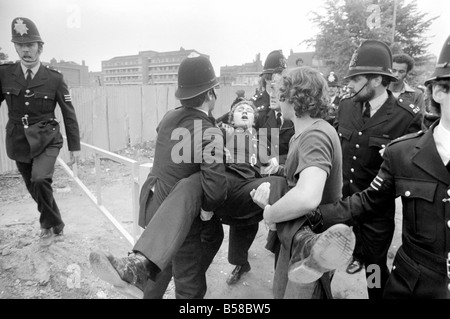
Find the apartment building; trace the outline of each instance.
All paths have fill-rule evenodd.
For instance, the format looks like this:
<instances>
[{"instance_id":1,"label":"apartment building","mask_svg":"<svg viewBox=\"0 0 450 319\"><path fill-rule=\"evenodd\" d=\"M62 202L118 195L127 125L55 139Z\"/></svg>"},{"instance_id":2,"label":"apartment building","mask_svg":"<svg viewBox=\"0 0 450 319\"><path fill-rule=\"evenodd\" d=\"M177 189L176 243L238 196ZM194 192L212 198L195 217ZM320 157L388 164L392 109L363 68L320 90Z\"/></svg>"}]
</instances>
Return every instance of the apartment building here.
<instances>
[{"instance_id":1,"label":"apartment building","mask_svg":"<svg viewBox=\"0 0 450 319\"><path fill-rule=\"evenodd\" d=\"M89 72L89 68L85 65L85 61L83 60L81 65L71 61L67 61L61 60L58 63L55 58L51 58L50 63L43 62L44 65L49 65L58 70L62 73L67 84L69 88L81 87L86 86L90 86Z\"/></svg>"},{"instance_id":2,"label":"apartment building","mask_svg":"<svg viewBox=\"0 0 450 319\"><path fill-rule=\"evenodd\" d=\"M150 50L146 51L141 51L136 55L123 56L115 57L106 61L102 61L102 82L104 86L119 85L143 85L148 84L159 85L177 84L178 78L178 69L182 60L192 54L197 55L210 56L202 54L195 50L185 50L182 46L179 51L159 52Z\"/></svg>"}]
</instances>

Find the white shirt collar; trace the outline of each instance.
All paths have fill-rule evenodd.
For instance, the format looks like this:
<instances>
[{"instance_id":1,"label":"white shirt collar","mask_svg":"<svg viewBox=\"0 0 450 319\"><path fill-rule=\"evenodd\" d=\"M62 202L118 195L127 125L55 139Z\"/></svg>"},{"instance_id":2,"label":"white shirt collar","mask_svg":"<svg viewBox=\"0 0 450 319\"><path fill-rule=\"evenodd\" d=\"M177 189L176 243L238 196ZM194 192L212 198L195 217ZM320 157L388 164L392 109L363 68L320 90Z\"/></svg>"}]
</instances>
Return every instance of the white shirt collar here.
<instances>
[{"instance_id":1,"label":"white shirt collar","mask_svg":"<svg viewBox=\"0 0 450 319\"><path fill-rule=\"evenodd\" d=\"M436 144L437 150L445 166L450 160L450 145L448 142L450 139L450 131L445 128L439 123L435 128L433 132L433 136Z\"/></svg>"},{"instance_id":2,"label":"white shirt collar","mask_svg":"<svg viewBox=\"0 0 450 319\"><path fill-rule=\"evenodd\" d=\"M382 94L374 99L370 100L369 103L371 107L370 110L371 116L373 116L380 107L385 103L388 98L388 94L386 90L382 93Z\"/></svg>"},{"instance_id":3,"label":"white shirt collar","mask_svg":"<svg viewBox=\"0 0 450 319\"><path fill-rule=\"evenodd\" d=\"M40 66L40 63L37 63L35 67L31 68L32 73L31 76L33 79L34 77L38 71ZM28 69L29 68L25 67L22 63L20 64L25 78L27 77L27 73L26 73Z\"/></svg>"}]
</instances>

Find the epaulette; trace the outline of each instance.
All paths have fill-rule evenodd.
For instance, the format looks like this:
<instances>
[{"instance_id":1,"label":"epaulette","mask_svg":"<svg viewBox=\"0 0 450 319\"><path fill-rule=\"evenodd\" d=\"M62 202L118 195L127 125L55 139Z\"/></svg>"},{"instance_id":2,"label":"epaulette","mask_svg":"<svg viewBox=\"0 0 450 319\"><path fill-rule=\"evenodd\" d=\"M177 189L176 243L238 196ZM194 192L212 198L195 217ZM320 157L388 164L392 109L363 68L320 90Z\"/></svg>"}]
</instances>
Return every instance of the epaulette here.
<instances>
[{"instance_id":1,"label":"epaulette","mask_svg":"<svg viewBox=\"0 0 450 319\"><path fill-rule=\"evenodd\" d=\"M58 73L61 74L61 71L54 68L49 65L46 66L47 69Z\"/></svg>"},{"instance_id":2,"label":"epaulette","mask_svg":"<svg viewBox=\"0 0 450 319\"><path fill-rule=\"evenodd\" d=\"M399 142L404 141L415 138L422 136L422 135L426 133L422 130L420 130L420 131L412 133L407 134L399 137L391 141L388 145L392 145Z\"/></svg>"},{"instance_id":3,"label":"epaulette","mask_svg":"<svg viewBox=\"0 0 450 319\"><path fill-rule=\"evenodd\" d=\"M0 60L0 65L11 65L16 63L14 61Z\"/></svg>"},{"instance_id":4,"label":"epaulette","mask_svg":"<svg viewBox=\"0 0 450 319\"><path fill-rule=\"evenodd\" d=\"M408 111L414 115L415 115L420 112L420 107L411 103L411 104L408 105L404 100L400 98L400 99L397 100L397 104Z\"/></svg>"}]
</instances>

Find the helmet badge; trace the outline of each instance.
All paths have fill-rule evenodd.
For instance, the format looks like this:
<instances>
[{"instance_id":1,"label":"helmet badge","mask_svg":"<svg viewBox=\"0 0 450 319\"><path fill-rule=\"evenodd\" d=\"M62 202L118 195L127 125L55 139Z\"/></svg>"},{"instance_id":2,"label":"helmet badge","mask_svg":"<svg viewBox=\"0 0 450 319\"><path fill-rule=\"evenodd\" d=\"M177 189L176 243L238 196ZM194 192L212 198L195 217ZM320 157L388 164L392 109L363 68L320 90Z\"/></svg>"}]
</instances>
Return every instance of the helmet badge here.
<instances>
[{"instance_id":1,"label":"helmet badge","mask_svg":"<svg viewBox=\"0 0 450 319\"><path fill-rule=\"evenodd\" d=\"M335 82L336 78L334 74L334 72L332 72L329 74L328 81L331 83Z\"/></svg>"},{"instance_id":2,"label":"helmet badge","mask_svg":"<svg viewBox=\"0 0 450 319\"><path fill-rule=\"evenodd\" d=\"M14 29L16 32L22 36L23 34L27 34L29 29L27 28L26 24L24 24L22 19L17 19L15 24Z\"/></svg>"}]
</instances>

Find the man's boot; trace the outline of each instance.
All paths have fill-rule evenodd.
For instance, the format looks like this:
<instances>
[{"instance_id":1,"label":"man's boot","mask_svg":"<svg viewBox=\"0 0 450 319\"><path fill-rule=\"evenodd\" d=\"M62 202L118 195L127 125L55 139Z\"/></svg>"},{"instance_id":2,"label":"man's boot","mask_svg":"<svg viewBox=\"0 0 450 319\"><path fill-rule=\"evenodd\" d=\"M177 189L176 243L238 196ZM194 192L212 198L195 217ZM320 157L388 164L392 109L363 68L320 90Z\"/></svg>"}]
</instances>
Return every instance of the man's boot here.
<instances>
[{"instance_id":1,"label":"man's boot","mask_svg":"<svg viewBox=\"0 0 450 319\"><path fill-rule=\"evenodd\" d=\"M310 283L319 279L323 274L337 269L349 263L352 257L353 250L355 245L355 235L349 226L342 224L336 224L319 234L312 232L309 226L303 227L294 237L292 247L292 255L289 268L288 276L291 281L298 283Z\"/></svg>"},{"instance_id":2,"label":"man's boot","mask_svg":"<svg viewBox=\"0 0 450 319\"><path fill-rule=\"evenodd\" d=\"M142 299L145 285L150 276L150 261L144 256L138 253L132 253L127 257L121 258L117 258L111 255L107 255L100 251L90 252L89 260L94 272L103 280L110 283L119 291L123 294L132 298Z\"/></svg>"}]
</instances>

